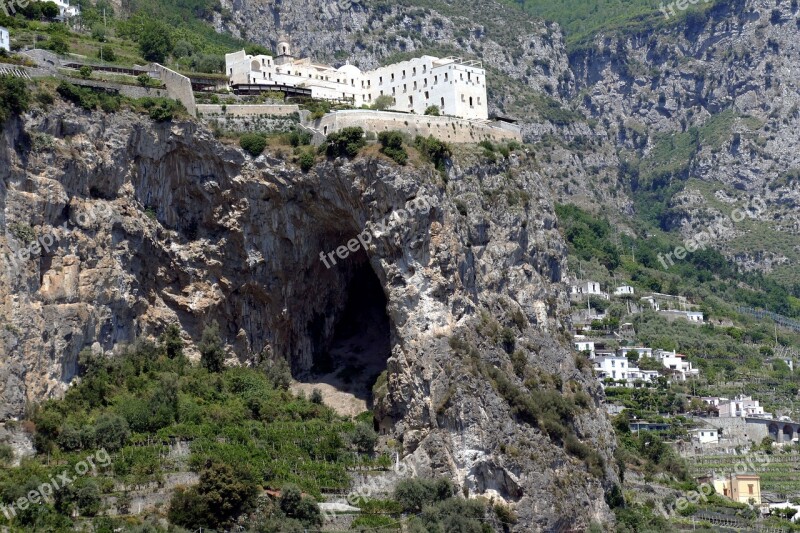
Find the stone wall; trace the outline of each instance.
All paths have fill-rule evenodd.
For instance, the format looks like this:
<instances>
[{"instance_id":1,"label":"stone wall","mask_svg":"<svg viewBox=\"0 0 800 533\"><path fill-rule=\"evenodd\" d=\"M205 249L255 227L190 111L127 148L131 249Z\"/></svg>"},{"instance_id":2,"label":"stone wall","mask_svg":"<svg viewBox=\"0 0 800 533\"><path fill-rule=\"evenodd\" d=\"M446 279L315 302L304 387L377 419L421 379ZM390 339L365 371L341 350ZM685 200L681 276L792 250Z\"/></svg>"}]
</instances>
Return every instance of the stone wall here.
<instances>
[{"instance_id":1,"label":"stone wall","mask_svg":"<svg viewBox=\"0 0 800 533\"><path fill-rule=\"evenodd\" d=\"M86 80L74 78L65 78L66 81L74 85L90 87L97 89L105 89L117 91L122 95L132 98L157 97L170 97L166 88L157 88L137 86L99 80Z\"/></svg>"},{"instance_id":2,"label":"stone wall","mask_svg":"<svg viewBox=\"0 0 800 533\"><path fill-rule=\"evenodd\" d=\"M419 115L365 110L345 110L328 114L309 125L315 130L314 142L321 143L327 135L347 127L362 127L365 131L378 133L384 131L399 130L412 135L433 136L444 141L454 143L477 143L483 140L500 141L522 140L519 130L509 129L509 124L502 128L493 126L489 123L468 120L451 117Z\"/></svg>"},{"instance_id":3,"label":"stone wall","mask_svg":"<svg viewBox=\"0 0 800 533\"><path fill-rule=\"evenodd\" d=\"M157 63L153 63L152 68L157 77L165 84L169 97L180 101L186 108L190 115L196 116L197 112L194 94L191 81L188 77L184 76Z\"/></svg>"},{"instance_id":4,"label":"stone wall","mask_svg":"<svg viewBox=\"0 0 800 533\"><path fill-rule=\"evenodd\" d=\"M211 117L241 117L264 116L286 116L300 113L299 105L272 105L268 104L242 105L235 104L231 105L197 104L196 107L198 116Z\"/></svg>"}]
</instances>

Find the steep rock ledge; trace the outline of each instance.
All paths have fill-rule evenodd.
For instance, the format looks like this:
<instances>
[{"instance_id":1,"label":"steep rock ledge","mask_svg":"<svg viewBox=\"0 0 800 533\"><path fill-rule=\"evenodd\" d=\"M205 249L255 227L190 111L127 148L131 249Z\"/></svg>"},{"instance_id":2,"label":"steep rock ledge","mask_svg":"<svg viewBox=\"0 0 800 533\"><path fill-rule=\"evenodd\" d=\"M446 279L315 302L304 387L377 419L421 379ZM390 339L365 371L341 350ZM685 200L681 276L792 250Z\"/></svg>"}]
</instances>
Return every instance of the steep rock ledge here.
<instances>
[{"instance_id":1,"label":"steep rock ledge","mask_svg":"<svg viewBox=\"0 0 800 533\"><path fill-rule=\"evenodd\" d=\"M205 323L217 319L231 354L245 364L259 358L286 357L298 377L309 371L328 350L348 298L368 285L363 276L375 275L384 293L389 324L388 386L377 407L382 428L396 436L406 460L418 473L451 475L470 495L494 496L516 504L522 532L532 524L547 529L612 520L602 494L618 479L610 467L615 439L598 403L602 394L591 375L577 369L560 321L568 307L561 279L565 265L565 246L558 233L551 200L529 154L516 153L503 165L482 164L465 154L444 176L427 166L398 167L371 150L352 161L324 161L305 175L288 162L268 154L253 160L215 140L208 130L193 122L156 124L128 112L112 115L82 113L60 105L48 114L33 113L6 126L0 156L0 262L0 300L2 307L0 385L2 419L22 414L27 403L62 393L76 374L77 354L87 345L111 355L119 345L160 333L168 323L179 321L189 340L198 339ZM486 369L500 369L522 390L507 347L477 332L486 316L497 317L531 371L572 389L588 391L592 402L571 421L576 435L602 458L600 479L532 424L518 421ZM366 227L372 236L367 248L327 269L319 257L354 239ZM8 259L34 230L38 236L54 235L51 249L16 262ZM457 334L475 344L474 357L466 356L451 346Z\"/></svg>"}]
</instances>

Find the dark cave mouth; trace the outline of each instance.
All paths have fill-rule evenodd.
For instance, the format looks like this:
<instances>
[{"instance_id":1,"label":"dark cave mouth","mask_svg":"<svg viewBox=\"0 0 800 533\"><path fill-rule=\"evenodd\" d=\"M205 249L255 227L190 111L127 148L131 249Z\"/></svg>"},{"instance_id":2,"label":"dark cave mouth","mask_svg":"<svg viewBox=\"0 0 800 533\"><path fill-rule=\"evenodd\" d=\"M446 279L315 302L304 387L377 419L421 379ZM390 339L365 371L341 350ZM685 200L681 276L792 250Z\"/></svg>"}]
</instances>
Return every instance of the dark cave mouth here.
<instances>
[{"instance_id":1,"label":"dark cave mouth","mask_svg":"<svg viewBox=\"0 0 800 533\"><path fill-rule=\"evenodd\" d=\"M372 407L372 387L387 368L387 361L391 353L390 322L386 311L387 301L383 288L363 251L359 257L350 258L358 261L348 278L346 290L346 303L338 314L333 334L327 346L320 346L315 351L309 377L300 381L324 384L337 391L350 395Z\"/></svg>"}]
</instances>

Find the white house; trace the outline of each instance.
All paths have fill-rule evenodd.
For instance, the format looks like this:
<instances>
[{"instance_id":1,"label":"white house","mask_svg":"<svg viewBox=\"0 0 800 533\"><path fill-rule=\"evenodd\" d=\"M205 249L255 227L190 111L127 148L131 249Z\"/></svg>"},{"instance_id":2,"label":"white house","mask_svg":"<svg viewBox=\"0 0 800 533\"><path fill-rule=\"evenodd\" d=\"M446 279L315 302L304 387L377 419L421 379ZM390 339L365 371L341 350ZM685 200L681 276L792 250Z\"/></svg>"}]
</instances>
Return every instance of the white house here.
<instances>
[{"instance_id":1,"label":"white house","mask_svg":"<svg viewBox=\"0 0 800 533\"><path fill-rule=\"evenodd\" d=\"M719 434L717 429L713 428L696 428L688 431L693 441L699 442L701 444L707 444L711 443L715 444L719 442Z\"/></svg>"},{"instance_id":2,"label":"white house","mask_svg":"<svg viewBox=\"0 0 800 533\"><path fill-rule=\"evenodd\" d=\"M630 286L624 285L616 288L615 287L614 294L615 296L634 295L634 288Z\"/></svg>"},{"instance_id":3,"label":"white house","mask_svg":"<svg viewBox=\"0 0 800 533\"><path fill-rule=\"evenodd\" d=\"M724 397L700 397L701 401L710 406L719 407L720 403L723 403L729 401L729 399Z\"/></svg>"},{"instance_id":4,"label":"white house","mask_svg":"<svg viewBox=\"0 0 800 533\"><path fill-rule=\"evenodd\" d=\"M69 0L52 0L58 7L60 12L59 16L62 20L73 17L77 16L80 12L80 8L77 6L71 6Z\"/></svg>"},{"instance_id":5,"label":"white house","mask_svg":"<svg viewBox=\"0 0 800 533\"><path fill-rule=\"evenodd\" d=\"M612 353L597 354L593 359L597 374L601 381L608 378L622 382L629 387L635 386L636 382L640 380L647 383L653 381L658 375L658 371L647 371L641 370L634 363L630 363L625 356L619 356Z\"/></svg>"},{"instance_id":6,"label":"white house","mask_svg":"<svg viewBox=\"0 0 800 533\"><path fill-rule=\"evenodd\" d=\"M634 351L638 353L639 358L644 357L652 357L653 350L651 348L643 347L622 347L617 350L617 355L620 356L626 357L629 352Z\"/></svg>"},{"instance_id":7,"label":"white house","mask_svg":"<svg viewBox=\"0 0 800 533\"><path fill-rule=\"evenodd\" d=\"M277 56L249 55L243 50L226 55L226 71L232 85L286 85L310 89L313 98L337 101L350 101L357 107L372 105L381 96L391 96L395 102L388 109L423 115L428 107L437 106L442 114L468 119L488 120L486 74L480 62L453 57L440 58L427 55L369 71L361 71L358 67L348 64L338 68L313 62L309 58L295 59L288 38L282 38L278 44Z\"/></svg>"},{"instance_id":8,"label":"white house","mask_svg":"<svg viewBox=\"0 0 800 533\"><path fill-rule=\"evenodd\" d=\"M640 303L641 301L643 306L645 304L649 305L652 310L659 311L660 309L660 304L654 297L650 296L648 297L644 297L640 298Z\"/></svg>"},{"instance_id":9,"label":"white house","mask_svg":"<svg viewBox=\"0 0 800 533\"><path fill-rule=\"evenodd\" d=\"M584 352L588 351L591 359L595 356L595 345L594 341L588 341L582 336L576 336L574 340L574 345L577 351Z\"/></svg>"},{"instance_id":10,"label":"white house","mask_svg":"<svg viewBox=\"0 0 800 533\"><path fill-rule=\"evenodd\" d=\"M8 29L4 28L5 27L0 27L0 48L6 51L10 51L10 35Z\"/></svg>"},{"instance_id":11,"label":"white house","mask_svg":"<svg viewBox=\"0 0 800 533\"><path fill-rule=\"evenodd\" d=\"M718 409L720 417L742 417L740 418L765 414L762 406L760 406L758 400L754 400L749 396L740 395L731 400L720 402Z\"/></svg>"},{"instance_id":12,"label":"white house","mask_svg":"<svg viewBox=\"0 0 800 533\"><path fill-rule=\"evenodd\" d=\"M684 381L690 377L695 377L699 375L699 369L693 368L692 363L686 360L685 354L678 354L674 351L658 350L654 350L652 356L655 360L661 361L665 368L675 371L679 380Z\"/></svg>"},{"instance_id":13,"label":"white house","mask_svg":"<svg viewBox=\"0 0 800 533\"><path fill-rule=\"evenodd\" d=\"M704 316L702 312L693 312L687 311L686 313L687 319L691 322L696 322L703 323L704 321Z\"/></svg>"},{"instance_id":14,"label":"white house","mask_svg":"<svg viewBox=\"0 0 800 533\"><path fill-rule=\"evenodd\" d=\"M704 316L702 312L697 312L678 310L660 310L659 312L663 315L665 315L668 319L672 320L680 318L684 318L691 323L698 324L704 324Z\"/></svg>"}]
</instances>

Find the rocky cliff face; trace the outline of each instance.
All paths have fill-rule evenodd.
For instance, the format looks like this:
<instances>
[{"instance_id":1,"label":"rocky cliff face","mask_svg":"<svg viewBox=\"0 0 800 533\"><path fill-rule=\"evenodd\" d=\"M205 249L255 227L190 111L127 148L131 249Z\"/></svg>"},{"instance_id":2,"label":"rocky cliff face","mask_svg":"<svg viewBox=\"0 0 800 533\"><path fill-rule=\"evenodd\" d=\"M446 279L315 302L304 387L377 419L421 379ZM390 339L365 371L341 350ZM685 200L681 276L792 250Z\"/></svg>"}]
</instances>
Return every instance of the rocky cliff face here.
<instances>
[{"instance_id":1,"label":"rocky cliff face","mask_svg":"<svg viewBox=\"0 0 800 533\"><path fill-rule=\"evenodd\" d=\"M179 322L189 342L198 339L205 323L217 320L232 356L245 364L260 358L287 358L298 378L324 360L345 320L347 303L369 292L385 305L388 326L377 320L357 324L355 329L387 337L388 382L377 405L382 427L402 443L404 457L420 473L450 474L468 494L493 496L517 504L521 528L578 525L610 518L602 493L617 479L610 468L614 436L599 407L597 385L560 342L566 302L561 282L566 250L557 230L551 201L529 154L518 152L504 165L491 165L462 153L445 175L422 163L400 168L372 150L354 160L326 160L305 174L277 154L252 159L214 139L208 130L192 121L158 124L128 112L87 114L63 103L47 113L34 112L5 126L0 157L0 212L2 227L0 285L3 323L0 327L2 418L19 416L27 403L60 394L75 376L77 355L86 346L110 355L123 344L160 333L168 323ZM572 425L577 436L600 454L600 469L593 472L532 424L516 421L506 397L486 372L494 367L521 389L525 377L558 385L567 395L583 389L592 400L575 415ZM26 255L17 251L34 239L45 246ZM478 350L456 349L455 337ZM365 247L353 239L361 234Z\"/></svg>"}]
</instances>

